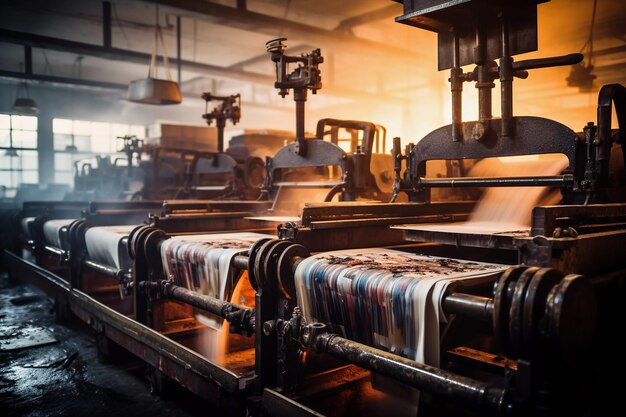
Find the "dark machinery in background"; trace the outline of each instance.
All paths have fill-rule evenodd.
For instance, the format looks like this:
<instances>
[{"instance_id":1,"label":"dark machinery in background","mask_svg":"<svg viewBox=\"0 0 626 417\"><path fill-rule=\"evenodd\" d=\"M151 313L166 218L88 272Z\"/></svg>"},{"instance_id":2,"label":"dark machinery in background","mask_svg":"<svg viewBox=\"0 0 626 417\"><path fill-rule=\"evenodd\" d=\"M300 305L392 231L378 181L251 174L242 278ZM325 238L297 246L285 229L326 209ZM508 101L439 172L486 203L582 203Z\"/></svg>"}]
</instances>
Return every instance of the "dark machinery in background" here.
<instances>
[{"instance_id":1,"label":"dark machinery in background","mask_svg":"<svg viewBox=\"0 0 626 417\"><path fill-rule=\"evenodd\" d=\"M74 162L74 189L64 197L67 200L129 200L142 184L144 175L139 168L139 163L143 145L143 140L131 135L116 138L122 145L116 152L124 154L126 158L106 156L99 156L86 160L82 160ZM124 160L125 164L119 163Z\"/></svg>"},{"instance_id":2,"label":"dark machinery in background","mask_svg":"<svg viewBox=\"0 0 626 417\"><path fill-rule=\"evenodd\" d=\"M220 153L224 151L224 129L228 120L229 120L235 125L240 121L241 115L241 105L240 94L227 96L215 96L208 92L202 94L202 99L205 100L206 104L205 112L202 117L206 120L209 127L215 119L218 135L217 149ZM210 112L208 110L208 103L212 101L221 101L221 103Z\"/></svg>"},{"instance_id":3,"label":"dark machinery in background","mask_svg":"<svg viewBox=\"0 0 626 417\"><path fill-rule=\"evenodd\" d=\"M240 95L216 96L208 92L201 95L206 102L206 108L203 117L210 126L215 120L217 129L217 151L209 152L158 147L151 152L151 174L146 174L146 185L141 193L144 199L207 199L252 200L259 198L261 184L264 176L263 158L276 152L283 144L287 136L283 133L271 131L264 134L246 134L233 138L228 148L224 150L224 129L229 119L235 126L241 119ZM222 101L212 111L208 111L209 101ZM241 144L242 140L246 149L242 153Z\"/></svg>"}]
</instances>

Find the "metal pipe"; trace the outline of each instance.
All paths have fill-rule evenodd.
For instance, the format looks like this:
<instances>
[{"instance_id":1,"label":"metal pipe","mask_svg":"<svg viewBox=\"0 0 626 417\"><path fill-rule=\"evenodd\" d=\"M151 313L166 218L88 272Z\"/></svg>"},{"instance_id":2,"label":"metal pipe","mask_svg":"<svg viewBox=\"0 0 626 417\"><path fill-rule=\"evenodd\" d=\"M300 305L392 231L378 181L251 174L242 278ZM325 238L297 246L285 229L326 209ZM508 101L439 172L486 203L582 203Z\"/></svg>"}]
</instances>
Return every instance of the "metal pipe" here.
<instances>
[{"instance_id":1,"label":"metal pipe","mask_svg":"<svg viewBox=\"0 0 626 417\"><path fill-rule=\"evenodd\" d=\"M560 176L519 177L505 177L499 178L477 177L458 177L437 179L431 178L420 178L417 184L421 187L432 188L476 187L498 187L521 186L536 186L559 187L569 186L574 184L574 179L572 175L562 175Z\"/></svg>"},{"instance_id":2,"label":"metal pipe","mask_svg":"<svg viewBox=\"0 0 626 417\"><path fill-rule=\"evenodd\" d=\"M103 13L102 18L103 40L103 48L111 48L112 44L111 17L111 4L108 0L102 3L102 11Z\"/></svg>"},{"instance_id":3,"label":"metal pipe","mask_svg":"<svg viewBox=\"0 0 626 417\"><path fill-rule=\"evenodd\" d=\"M297 150L298 155L302 156L306 156L305 122L305 104L307 97L307 89L297 88L294 91L294 100L296 104L296 140L298 145Z\"/></svg>"},{"instance_id":4,"label":"metal pipe","mask_svg":"<svg viewBox=\"0 0 626 417\"><path fill-rule=\"evenodd\" d=\"M33 73L32 56L32 50L31 46L26 45L25 47L24 45L24 56L25 64L24 71L25 69L25 74L30 75L34 74Z\"/></svg>"},{"instance_id":5,"label":"metal pipe","mask_svg":"<svg viewBox=\"0 0 626 417\"><path fill-rule=\"evenodd\" d=\"M460 67L459 48L459 35L455 31L453 38L453 67L450 74L452 114L452 141L460 141L463 139L462 120L462 100L463 82L462 77L463 71Z\"/></svg>"},{"instance_id":6,"label":"metal pipe","mask_svg":"<svg viewBox=\"0 0 626 417\"><path fill-rule=\"evenodd\" d=\"M102 274L113 278L121 282L125 282L127 278L131 277L132 280L132 275L121 269L116 268L111 266L102 264L89 260L84 260L83 265Z\"/></svg>"},{"instance_id":7,"label":"metal pipe","mask_svg":"<svg viewBox=\"0 0 626 417\"><path fill-rule=\"evenodd\" d=\"M513 59L510 55L509 46L509 38L508 23L505 16L503 16L502 27L502 55L500 62L499 74L501 87L501 133L502 137L510 137L514 136L513 125L513 66Z\"/></svg>"},{"instance_id":8,"label":"metal pipe","mask_svg":"<svg viewBox=\"0 0 626 417\"><path fill-rule=\"evenodd\" d=\"M314 338L313 345L318 352L325 352L331 355L370 370L395 379L424 391L439 395L477 409L486 409L498 412L504 409L509 409L513 406L505 401L506 391L502 388L498 387L434 367L416 362L363 344L351 341L334 334L322 333Z\"/></svg>"},{"instance_id":9,"label":"metal pipe","mask_svg":"<svg viewBox=\"0 0 626 417\"><path fill-rule=\"evenodd\" d=\"M182 54L181 41L182 38L181 33L181 17L176 15L176 35L177 57L177 76L178 84L179 88L182 88L182 74L181 76L182 67L181 52Z\"/></svg>"},{"instance_id":10,"label":"metal pipe","mask_svg":"<svg viewBox=\"0 0 626 417\"><path fill-rule=\"evenodd\" d=\"M442 297L442 305L443 311L447 314L455 314L482 321L491 322L493 317L494 304L494 300L491 298L467 294L461 293L453 293Z\"/></svg>"},{"instance_id":11,"label":"metal pipe","mask_svg":"<svg viewBox=\"0 0 626 417\"><path fill-rule=\"evenodd\" d=\"M247 255L236 255L232 258L231 265L234 267L238 269L247 270L248 268L248 259L249 259Z\"/></svg>"},{"instance_id":12,"label":"metal pipe","mask_svg":"<svg viewBox=\"0 0 626 417\"><path fill-rule=\"evenodd\" d=\"M57 256L62 260L66 260L67 258L67 253L63 250L62 249L51 246L46 245L43 250L49 254Z\"/></svg>"},{"instance_id":13,"label":"metal pipe","mask_svg":"<svg viewBox=\"0 0 626 417\"><path fill-rule=\"evenodd\" d=\"M253 309L237 305L211 297L199 294L195 292L179 286L171 284L165 284L161 286L163 295L171 299L185 303L202 310L219 316L225 319L230 319L229 315L236 311L248 311L251 313Z\"/></svg>"}]
</instances>

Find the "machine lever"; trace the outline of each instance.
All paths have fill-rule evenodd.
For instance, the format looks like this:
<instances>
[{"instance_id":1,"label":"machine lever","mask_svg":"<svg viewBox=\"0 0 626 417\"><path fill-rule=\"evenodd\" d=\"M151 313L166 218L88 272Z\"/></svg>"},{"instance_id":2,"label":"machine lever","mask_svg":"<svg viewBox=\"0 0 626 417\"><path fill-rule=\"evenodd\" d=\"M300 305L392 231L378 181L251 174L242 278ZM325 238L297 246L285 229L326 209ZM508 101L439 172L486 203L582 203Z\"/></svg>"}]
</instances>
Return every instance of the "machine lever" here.
<instances>
[{"instance_id":1,"label":"machine lever","mask_svg":"<svg viewBox=\"0 0 626 417\"><path fill-rule=\"evenodd\" d=\"M566 55L546 58L532 59L513 62L512 69L515 71L543 68L559 66L574 65L580 63L584 57L581 53L575 53Z\"/></svg>"}]
</instances>

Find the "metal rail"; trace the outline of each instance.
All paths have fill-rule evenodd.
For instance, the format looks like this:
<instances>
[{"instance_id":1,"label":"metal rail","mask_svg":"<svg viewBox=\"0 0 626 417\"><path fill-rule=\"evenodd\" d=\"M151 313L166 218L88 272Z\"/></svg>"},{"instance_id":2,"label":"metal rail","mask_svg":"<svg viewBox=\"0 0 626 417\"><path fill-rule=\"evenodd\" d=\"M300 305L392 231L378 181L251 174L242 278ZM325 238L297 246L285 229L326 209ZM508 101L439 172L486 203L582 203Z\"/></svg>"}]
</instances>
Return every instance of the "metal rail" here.
<instances>
[{"instance_id":1,"label":"metal rail","mask_svg":"<svg viewBox=\"0 0 626 417\"><path fill-rule=\"evenodd\" d=\"M417 182L418 187L435 188L472 187L498 187L521 186L527 186L562 187L574 185L574 177L571 175L561 175L559 176L518 177L503 177L499 178L477 177L460 177L436 179L432 178L420 178Z\"/></svg>"},{"instance_id":2,"label":"metal rail","mask_svg":"<svg viewBox=\"0 0 626 417\"><path fill-rule=\"evenodd\" d=\"M514 405L506 400L506 390L498 387L434 367L416 362L381 350L328 333L322 333L313 338L312 345L319 352L324 352L362 367L390 377L424 391L443 396L468 406L480 409L486 409L498 412L510 411Z\"/></svg>"}]
</instances>

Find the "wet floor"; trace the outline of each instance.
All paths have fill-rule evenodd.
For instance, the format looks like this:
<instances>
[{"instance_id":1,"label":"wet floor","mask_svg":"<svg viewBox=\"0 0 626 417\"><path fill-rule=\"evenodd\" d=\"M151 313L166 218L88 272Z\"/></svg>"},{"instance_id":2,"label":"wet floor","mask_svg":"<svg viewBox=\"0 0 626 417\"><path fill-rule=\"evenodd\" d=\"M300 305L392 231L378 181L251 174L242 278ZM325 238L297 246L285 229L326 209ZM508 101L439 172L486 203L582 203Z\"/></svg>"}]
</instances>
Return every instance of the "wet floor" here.
<instances>
[{"instance_id":1,"label":"wet floor","mask_svg":"<svg viewBox=\"0 0 626 417\"><path fill-rule=\"evenodd\" d=\"M76 319L61 324L56 322L52 301L39 291L31 287L10 285L5 273L0 278L0 416L108 416L112 415L129 416L194 416L219 415L212 407L179 387L170 388L165 399L150 393L150 386L145 375L145 365L125 352L116 352L114 359L105 364L99 361L94 334L91 329Z\"/></svg>"}]
</instances>

